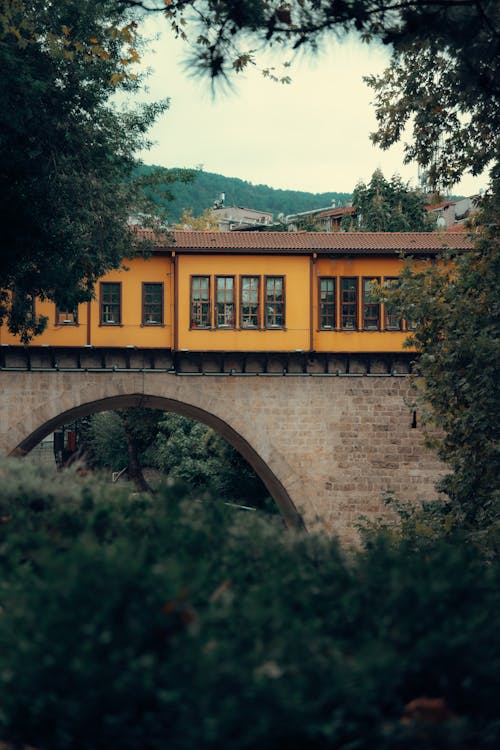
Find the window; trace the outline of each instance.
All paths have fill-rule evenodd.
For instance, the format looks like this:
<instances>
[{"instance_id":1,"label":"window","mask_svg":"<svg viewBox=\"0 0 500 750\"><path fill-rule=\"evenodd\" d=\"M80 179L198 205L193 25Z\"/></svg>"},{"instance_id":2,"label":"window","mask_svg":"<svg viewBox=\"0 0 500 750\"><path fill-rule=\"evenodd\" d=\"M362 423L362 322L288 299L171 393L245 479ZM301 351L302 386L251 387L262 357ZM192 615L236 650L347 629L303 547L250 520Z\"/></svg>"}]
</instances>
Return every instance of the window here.
<instances>
[{"instance_id":1,"label":"window","mask_svg":"<svg viewBox=\"0 0 500 750\"><path fill-rule=\"evenodd\" d=\"M335 328L336 317L335 312L335 278L320 278L319 283L319 327L322 329L331 329Z\"/></svg>"},{"instance_id":2,"label":"window","mask_svg":"<svg viewBox=\"0 0 500 750\"><path fill-rule=\"evenodd\" d=\"M100 325L121 325L121 283L115 283L101 282L100 287Z\"/></svg>"},{"instance_id":3,"label":"window","mask_svg":"<svg viewBox=\"0 0 500 750\"><path fill-rule=\"evenodd\" d=\"M353 330L357 328L357 311L358 295L357 290L358 282L357 278L341 278L341 328L344 330Z\"/></svg>"},{"instance_id":4,"label":"window","mask_svg":"<svg viewBox=\"0 0 500 750\"><path fill-rule=\"evenodd\" d=\"M163 325L163 283L142 283L142 324L146 326Z\"/></svg>"},{"instance_id":5,"label":"window","mask_svg":"<svg viewBox=\"0 0 500 750\"><path fill-rule=\"evenodd\" d=\"M268 276L265 280L265 324L266 328L283 328L285 325L285 312L284 289L284 277L280 276Z\"/></svg>"},{"instance_id":6,"label":"window","mask_svg":"<svg viewBox=\"0 0 500 750\"><path fill-rule=\"evenodd\" d=\"M32 293L20 292L13 290L11 298L11 303L12 313L14 316L19 315L24 316L25 314L27 322L34 322L36 318L35 297Z\"/></svg>"},{"instance_id":7,"label":"window","mask_svg":"<svg viewBox=\"0 0 500 750\"><path fill-rule=\"evenodd\" d=\"M234 327L235 320L234 289L234 277L230 276L216 277L216 326L230 328Z\"/></svg>"},{"instance_id":8,"label":"window","mask_svg":"<svg viewBox=\"0 0 500 750\"><path fill-rule=\"evenodd\" d=\"M363 290L363 330L380 330L380 303L377 298L376 294L373 289L374 283L380 283L380 279L372 278L362 278Z\"/></svg>"},{"instance_id":9,"label":"window","mask_svg":"<svg viewBox=\"0 0 500 750\"><path fill-rule=\"evenodd\" d=\"M396 306L386 301L384 305L384 328L387 330L401 330L402 326L402 321L398 310ZM386 278L384 281L384 286L389 289L397 284L397 279L393 278Z\"/></svg>"},{"instance_id":10,"label":"window","mask_svg":"<svg viewBox=\"0 0 500 750\"><path fill-rule=\"evenodd\" d=\"M191 305L190 328L210 328L210 320L211 316L210 309L210 276L193 276L191 279Z\"/></svg>"},{"instance_id":11,"label":"window","mask_svg":"<svg viewBox=\"0 0 500 750\"><path fill-rule=\"evenodd\" d=\"M77 308L69 310L65 310L59 309L56 305L55 320L55 325L78 325L78 317Z\"/></svg>"},{"instance_id":12,"label":"window","mask_svg":"<svg viewBox=\"0 0 500 750\"><path fill-rule=\"evenodd\" d=\"M248 277L241 277L240 312L240 324L241 328L259 328L259 286L260 276Z\"/></svg>"}]
</instances>

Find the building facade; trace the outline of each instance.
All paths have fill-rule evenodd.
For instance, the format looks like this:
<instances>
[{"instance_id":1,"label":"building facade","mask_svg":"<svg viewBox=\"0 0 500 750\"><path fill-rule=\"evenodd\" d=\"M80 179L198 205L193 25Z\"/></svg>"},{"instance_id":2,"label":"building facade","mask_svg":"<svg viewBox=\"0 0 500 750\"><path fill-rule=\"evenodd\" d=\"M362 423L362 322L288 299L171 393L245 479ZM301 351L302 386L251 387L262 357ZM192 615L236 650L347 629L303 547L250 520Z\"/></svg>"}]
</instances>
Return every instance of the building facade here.
<instances>
[{"instance_id":1,"label":"building facade","mask_svg":"<svg viewBox=\"0 0 500 750\"><path fill-rule=\"evenodd\" d=\"M373 296L373 281L390 284L401 272L404 254L428 262L444 250L466 250L472 245L467 234L430 233L204 232L175 231L159 240L150 256L130 258L123 269L110 272L97 283L94 299L75 310L58 310L52 302L35 300L34 314L47 316L47 329L32 342L36 346L69 347L129 347L208 352L401 352L410 325L391 307L380 302ZM20 341L0 326L0 345L18 345Z\"/></svg>"}]
</instances>

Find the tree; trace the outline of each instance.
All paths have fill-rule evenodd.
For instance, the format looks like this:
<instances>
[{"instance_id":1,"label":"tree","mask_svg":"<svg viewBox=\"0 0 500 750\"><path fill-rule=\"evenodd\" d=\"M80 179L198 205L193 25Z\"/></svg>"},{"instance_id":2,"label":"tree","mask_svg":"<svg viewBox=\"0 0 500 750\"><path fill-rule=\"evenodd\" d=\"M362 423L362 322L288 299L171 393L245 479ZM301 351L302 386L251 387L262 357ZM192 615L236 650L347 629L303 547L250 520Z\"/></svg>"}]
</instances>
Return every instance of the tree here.
<instances>
[{"instance_id":1,"label":"tree","mask_svg":"<svg viewBox=\"0 0 500 750\"><path fill-rule=\"evenodd\" d=\"M456 59L441 49L439 42L433 39L419 40L393 52L390 66L379 76L369 76L364 79L376 94L375 106L379 129L372 135L373 142L385 149L402 139L405 127L411 123L413 137L411 143L405 143L405 163L415 161L426 167L426 186L429 191L443 192L459 180L465 170L479 175L498 157L500 120L498 113L498 103L489 102L493 93L488 83L479 88L473 75L467 76L467 61ZM490 61L485 69L489 77Z\"/></svg>"},{"instance_id":2,"label":"tree","mask_svg":"<svg viewBox=\"0 0 500 750\"><path fill-rule=\"evenodd\" d=\"M127 227L127 216L142 203L141 185L131 179L136 149L147 147L146 132L153 120L169 106L167 101L138 108L118 109L112 100L118 92L129 97L138 91L141 81L132 72L140 43L137 26L129 11L112 0L26 0L22 2L0 1L0 182L2 229L0 244L0 324L7 322L11 331L26 341L43 327L44 321L32 319L31 306L33 296L51 299L62 309L72 309L80 302L91 299L94 281L135 251L133 237Z\"/></svg>"},{"instance_id":3,"label":"tree","mask_svg":"<svg viewBox=\"0 0 500 750\"><path fill-rule=\"evenodd\" d=\"M219 231L219 224L217 219L210 209L206 209L199 216L193 216L193 209L184 209L177 223L173 225L173 229L200 231Z\"/></svg>"},{"instance_id":4,"label":"tree","mask_svg":"<svg viewBox=\"0 0 500 750\"><path fill-rule=\"evenodd\" d=\"M383 231L387 232L420 231L431 231L431 225L426 219L426 214L423 197L420 193L410 190L408 186L404 184L398 175L393 175L390 181L385 179L381 170L377 169L373 174L368 185L362 182L357 184L353 193L353 205L356 209L356 217L353 221L352 216L346 216L343 225L344 229L352 228L363 231Z\"/></svg>"},{"instance_id":5,"label":"tree","mask_svg":"<svg viewBox=\"0 0 500 750\"><path fill-rule=\"evenodd\" d=\"M195 488L211 489L217 498L276 511L275 503L269 502L269 494L262 482L242 456L233 447L206 425L175 414L166 413L159 423L158 435L150 455L153 465L173 479L180 479Z\"/></svg>"},{"instance_id":6,"label":"tree","mask_svg":"<svg viewBox=\"0 0 500 750\"><path fill-rule=\"evenodd\" d=\"M148 454L157 436L159 423L163 416L163 411L143 408L132 408L118 411L97 413L88 420L88 425L83 432L82 448L90 451L91 456L90 461L94 467L103 467L114 470L120 470L126 467L128 472L129 479L133 481L139 491L152 491L144 476L143 467L151 464L151 460L148 461Z\"/></svg>"},{"instance_id":7,"label":"tree","mask_svg":"<svg viewBox=\"0 0 500 750\"><path fill-rule=\"evenodd\" d=\"M483 225L477 232L476 250L451 258L444 258L436 264L409 263L404 269L392 300L400 308L402 315L413 321L414 328L407 342L418 351L417 373L422 379L417 381L420 392L418 399L430 424L439 428L442 437L434 435L433 443L451 470L438 487L445 492L451 501L446 510L461 527L493 533L498 530L500 503L500 380L498 376L500 360L500 298L498 286L500 275L500 243L496 224L500 209L497 190L485 202L482 219Z\"/></svg>"},{"instance_id":8,"label":"tree","mask_svg":"<svg viewBox=\"0 0 500 750\"><path fill-rule=\"evenodd\" d=\"M234 502L277 512L275 504L270 500L268 491L244 458L233 447L206 425L179 415L146 408L133 408L119 411L97 413L91 416L85 429L79 432L83 435L81 448L90 454L91 466L115 470L128 469L128 475L140 492L152 490L144 476L143 467L153 467L171 480L181 480L194 489L211 490L218 499Z\"/></svg>"}]
</instances>

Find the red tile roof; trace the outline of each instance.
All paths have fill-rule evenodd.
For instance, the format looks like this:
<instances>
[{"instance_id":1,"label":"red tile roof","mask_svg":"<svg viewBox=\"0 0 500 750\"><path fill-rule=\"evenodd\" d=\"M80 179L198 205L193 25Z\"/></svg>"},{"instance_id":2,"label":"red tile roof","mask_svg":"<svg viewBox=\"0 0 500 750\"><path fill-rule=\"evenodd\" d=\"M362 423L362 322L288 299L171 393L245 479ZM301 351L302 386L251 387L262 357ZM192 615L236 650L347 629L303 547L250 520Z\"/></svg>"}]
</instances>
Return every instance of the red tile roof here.
<instances>
[{"instance_id":1,"label":"red tile roof","mask_svg":"<svg viewBox=\"0 0 500 750\"><path fill-rule=\"evenodd\" d=\"M406 233L400 232L389 233L377 232L256 232L172 231L167 233L165 242L157 245L158 249L171 249L182 253L213 252L217 253L310 254L314 252L321 254L396 254L402 252L408 254L433 254L445 250L464 250L472 248L472 239L468 233L425 232L421 233L413 232Z\"/></svg>"},{"instance_id":2,"label":"red tile roof","mask_svg":"<svg viewBox=\"0 0 500 750\"><path fill-rule=\"evenodd\" d=\"M315 215L315 218L319 218L339 216L340 217L345 215L354 213L356 210L356 208L352 206L345 206L347 207L332 208L324 211Z\"/></svg>"},{"instance_id":3,"label":"red tile roof","mask_svg":"<svg viewBox=\"0 0 500 750\"><path fill-rule=\"evenodd\" d=\"M432 211L443 208L446 208L456 203L456 201L441 201L441 202L434 204L429 204L424 207L428 211Z\"/></svg>"},{"instance_id":4,"label":"red tile roof","mask_svg":"<svg viewBox=\"0 0 500 750\"><path fill-rule=\"evenodd\" d=\"M457 222L452 224L448 225L445 230L447 232L458 233L462 233L470 231L468 225L469 219L465 219L467 220Z\"/></svg>"}]
</instances>

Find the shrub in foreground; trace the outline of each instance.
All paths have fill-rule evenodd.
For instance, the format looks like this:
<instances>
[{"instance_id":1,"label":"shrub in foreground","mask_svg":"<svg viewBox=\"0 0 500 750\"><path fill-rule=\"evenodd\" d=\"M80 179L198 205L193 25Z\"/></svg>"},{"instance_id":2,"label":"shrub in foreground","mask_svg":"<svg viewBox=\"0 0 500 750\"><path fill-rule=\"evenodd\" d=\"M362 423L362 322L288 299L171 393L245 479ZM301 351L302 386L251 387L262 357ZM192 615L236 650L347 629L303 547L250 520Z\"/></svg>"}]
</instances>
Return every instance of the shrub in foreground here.
<instances>
[{"instance_id":1,"label":"shrub in foreground","mask_svg":"<svg viewBox=\"0 0 500 750\"><path fill-rule=\"evenodd\" d=\"M16 745L31 745L42 750L119 750L294 748L422 748L497 748L500 736L497 706L500 666L498 638L500 603L498 566L484 562L473 549L438 541L424 552L373 535L368 550L345 552L331 539L285 532L280 524L253 513L238 512L212 500L188 496L182 488L169 488L151 500L66 474L46 478L32 475L25 463L1 464L0 517L0 739Z\"/></svg>"}]
</instances>

